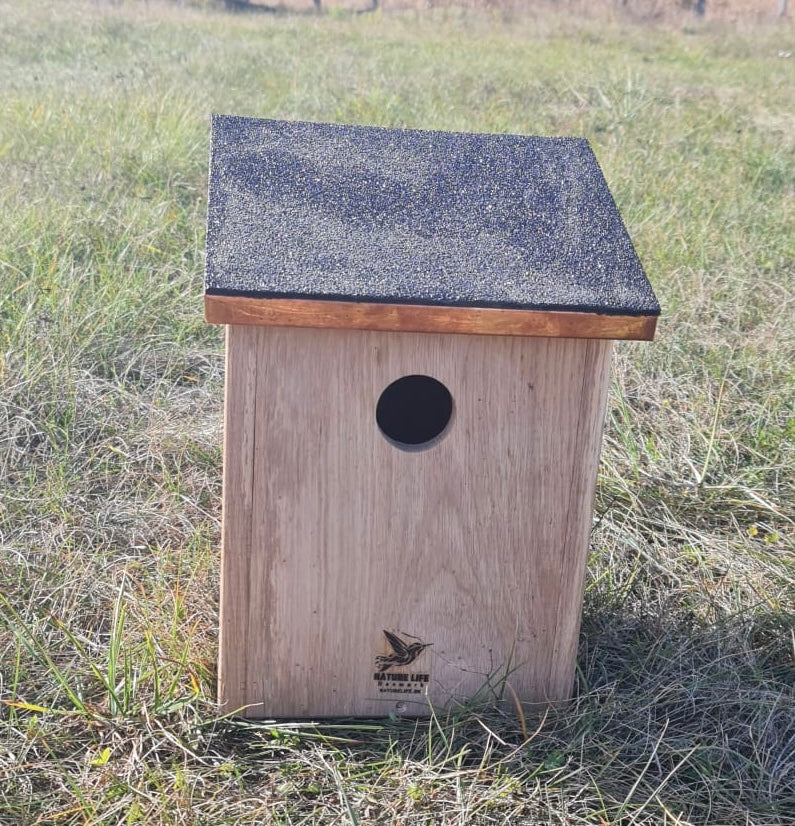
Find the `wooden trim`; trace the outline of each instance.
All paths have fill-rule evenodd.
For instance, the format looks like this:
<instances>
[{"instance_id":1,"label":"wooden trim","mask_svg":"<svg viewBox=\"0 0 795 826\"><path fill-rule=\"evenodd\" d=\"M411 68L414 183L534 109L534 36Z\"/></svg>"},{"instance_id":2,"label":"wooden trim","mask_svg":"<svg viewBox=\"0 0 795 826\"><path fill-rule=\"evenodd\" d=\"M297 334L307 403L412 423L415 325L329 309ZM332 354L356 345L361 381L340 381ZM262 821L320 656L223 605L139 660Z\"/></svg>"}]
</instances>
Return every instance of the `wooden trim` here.
<instances>
[{"instance_id":1,"label":"wooden trim","mask_svg":"<svg viewBox=\"0 0 795 826\"><path fill-rule=\"evenodd\" d=\"M221 324L411 332L426 332L493 335L630 340L653 340L657 322L657 316L610 315L582 312L375 303L309 299L257 298L238 296L205 295L205 318L208 323Z\"/></svg>"}]
</instances>

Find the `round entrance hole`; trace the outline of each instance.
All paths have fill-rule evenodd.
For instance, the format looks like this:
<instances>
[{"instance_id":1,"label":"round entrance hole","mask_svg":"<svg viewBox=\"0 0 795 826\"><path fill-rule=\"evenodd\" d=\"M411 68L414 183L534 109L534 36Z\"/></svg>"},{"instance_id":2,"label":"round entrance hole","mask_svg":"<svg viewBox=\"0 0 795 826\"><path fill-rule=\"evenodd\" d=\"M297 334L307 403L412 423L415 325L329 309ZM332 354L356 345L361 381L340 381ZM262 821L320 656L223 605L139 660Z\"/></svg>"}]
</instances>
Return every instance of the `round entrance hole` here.
<instances>
[{"instance_id":1,"label":"round entrance hole","mask_svg":"<svg viewBox=\"0 0 795 826\"><path fill-rule=\"evenodd\" d=\"M394 381L381 393L376 408L376 421L380 430L390 443L403 450L416 451L429 448L441 438L451 420L453 409L453 400L449 391L441 382L427 375L408 375Z\"/></svg>"}]
</instances>

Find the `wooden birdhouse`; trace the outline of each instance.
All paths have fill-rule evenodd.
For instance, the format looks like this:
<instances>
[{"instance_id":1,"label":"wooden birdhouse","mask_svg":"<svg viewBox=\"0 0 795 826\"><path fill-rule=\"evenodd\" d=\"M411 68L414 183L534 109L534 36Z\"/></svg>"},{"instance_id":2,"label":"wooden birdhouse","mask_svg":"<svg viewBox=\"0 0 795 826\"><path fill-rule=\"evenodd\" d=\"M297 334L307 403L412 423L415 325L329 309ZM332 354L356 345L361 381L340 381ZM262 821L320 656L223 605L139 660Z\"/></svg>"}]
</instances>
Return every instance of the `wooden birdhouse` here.
<instances>
[{"instance_id":1,"label":"wooden birdhouse","mask_svg":"<svg viewBox=\"0 0 795 826\"><path fill-rule=\"evenodd\" d=\"M219 688L223 708L253 717L291 717L419 715L466 700L500 698L510 688L522 701L546 703L568 699L572 690L595 484L610 367L611 339L652 339L659 307L586 140L400 130L216 116L212 128L205 304L207 321L227 325Z\"/></svg>"}]
</instances>

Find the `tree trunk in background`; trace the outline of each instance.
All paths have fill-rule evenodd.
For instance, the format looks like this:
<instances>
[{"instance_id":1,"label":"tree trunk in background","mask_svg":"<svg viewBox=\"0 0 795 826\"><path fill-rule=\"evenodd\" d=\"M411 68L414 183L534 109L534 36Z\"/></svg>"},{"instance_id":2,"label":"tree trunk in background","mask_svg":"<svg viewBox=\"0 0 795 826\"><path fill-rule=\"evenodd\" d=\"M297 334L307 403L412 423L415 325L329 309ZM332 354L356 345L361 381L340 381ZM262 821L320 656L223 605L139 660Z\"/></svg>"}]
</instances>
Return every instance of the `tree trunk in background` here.
<instances>
[{"instance_id":1,"label":"tree trunk in background","mask_svg":"<svg viewBox=\"0 0 795 826\"><path fill-rule=\"evenodd\" d=\"M313 0L313 2L315 10L319 12L322 11L322 0Z\"/></svg>"},{"instance_id":2,"label":"tree trunk in background","mask_svg":"<svg viewBox=\"0 0 795 826\"><path fill-rule=\"evenodd\" d=\"M788 0L779 0L779 4L778 17L782 17L786 16L787 10Z\"/></svg>"},{"instance_id":3,"label":"tree trunk in background","mask_svg":"<svg viewBox=\"0 0 795 826\"><path fill-rule=\"evenodd\" d=\"M696 0L695 7L695 13L699 18L704 17L705 14L706 0Z\"/></svg>"}]
</instances>

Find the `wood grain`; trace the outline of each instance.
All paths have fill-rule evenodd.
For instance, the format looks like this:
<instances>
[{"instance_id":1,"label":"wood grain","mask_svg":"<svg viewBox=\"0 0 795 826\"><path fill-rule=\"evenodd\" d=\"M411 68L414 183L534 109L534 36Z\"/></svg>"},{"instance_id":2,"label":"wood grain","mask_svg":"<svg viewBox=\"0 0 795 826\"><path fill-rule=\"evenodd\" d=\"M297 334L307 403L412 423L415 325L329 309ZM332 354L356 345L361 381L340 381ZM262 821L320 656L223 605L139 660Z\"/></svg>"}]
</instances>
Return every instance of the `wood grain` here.
<instances>
[{"instance_id":1,"label":"wood grain","mask_svg":"<svg viewBox=\"0 0 795 826\"><path fill-rule=\"evenodd\" d=\"M248 717L310 717L428 713L428 698L438 707L475 697L502 697L506 678L523 702L549 703L568 698L572 685L611 347L611 342L595 340L443 335L240 326L229 328L221 636L220 699L227 712L245 705ZM427 451L407 452L390 445L376 426L375 409L380 394L395 378L416 373L431 375L449 387L455 403L453 419L444 437ZM389 673L429 674L427 695L378 692L375 657L392 654L383 630L431 643L410 666Z\"/></svg>"},{"instance_id":2,"label":"wood grain","mask_svg":"<svg viewBox=\"0 0 795 826\"><path fill-rule=\"evenodd\" d=\"M656 331L657 316L608 315L595 313L487 308L454 307L298 299L259 298L212 295L205 295L205 318L210 323L244 325L285 326L401 332L427 332L519 336L652 340Z\"/></svg>"},{"instance_id":3,"label":"wood grain","mask_svg":"<svg viewBox=\"0 0 795 826\"><path fill-rule=\"evenodd\" d=\"M231 327L227 328L226 351L221 571L221 594L219 628L219 664L218 687L219 701L231 710L238 708L250 692L247 672L248 658L239 654L248 647L248 624L252 597L250 593L252 560L258 557L252 545L252 532L256 516L253 499L254 479L256 390L258 341L261 336L260 327ZM254 601L261 610L263 600L255 593Z\"/></svg>"}]
</instances>

